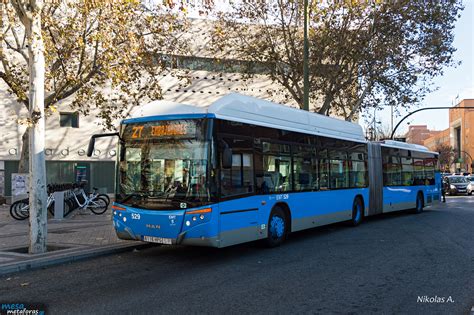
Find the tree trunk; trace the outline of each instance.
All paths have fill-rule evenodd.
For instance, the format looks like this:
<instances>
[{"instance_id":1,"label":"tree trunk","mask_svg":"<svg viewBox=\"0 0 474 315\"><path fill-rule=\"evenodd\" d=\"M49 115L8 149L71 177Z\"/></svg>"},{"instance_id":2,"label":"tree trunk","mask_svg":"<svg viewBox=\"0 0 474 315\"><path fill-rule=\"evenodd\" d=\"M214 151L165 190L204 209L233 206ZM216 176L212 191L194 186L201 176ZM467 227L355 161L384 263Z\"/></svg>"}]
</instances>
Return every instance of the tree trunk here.
<instances>
[{"instance_id":1,"label":"tree trunk","mask_svg":"<svg viewBox=\"0 0 474 315\"><path fill-rule=\"evenodd\" d=\"M41 30L41 11L42 5L41 1L32 1L37 5L27 6L27 17L25 25L29 44L28 48L29 58L29 111L30 115L29 142L29 187L30 227L30 238L29 253L33 254L46 252L47 225L46 192L46 182L45 159L44 149L45 147L45 126L44 103L44 81L45 69L44 48Z\"/></svg>"},{"instance_id":2,"label":"tree trunk","mask_svg":"<svg viewBox=\"0 0 474 315\"><path fill-rule=\"evenodd\" d=\"M350 121L352 120L354 115L360 110L362 103L364 100L367 94L371 88L372 86L372 84L368 84L364 89L362 94L361 95L357 100L357 101L353 106L350 113L345 119L346 121Z\"/></svg>"},{"instance_id":3,"label":"tree trunk","mask_svg":"<svg viewBox=\"0 0 474 315\"><path fill-rule=\"evenodd\" d=\"M25 131L22 136L22 146L20 156L18 171L20 173L28 173L29 171L29 126Z\"/></svg>"},{"instance_id":4,"label":"tree trunk","mask_svg":"<svg viewBox=\"0 0 474 315\"><path fill-rule=\"evenodd\" d=\"M331 105L332 102L334 98L334 95L331 93L327 93L329 94L326 94L324 102L322 106L318 111L318 113L324 115L329 116L329 112Z\"/></svg>"}]
</instances>

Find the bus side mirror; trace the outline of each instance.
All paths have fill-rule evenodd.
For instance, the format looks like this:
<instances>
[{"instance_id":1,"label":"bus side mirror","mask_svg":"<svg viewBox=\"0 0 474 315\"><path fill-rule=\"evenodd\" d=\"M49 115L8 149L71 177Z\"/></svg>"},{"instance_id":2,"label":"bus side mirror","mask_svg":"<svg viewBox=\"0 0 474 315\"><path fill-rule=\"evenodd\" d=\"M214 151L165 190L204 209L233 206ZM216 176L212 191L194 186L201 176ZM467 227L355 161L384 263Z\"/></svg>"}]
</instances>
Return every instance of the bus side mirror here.
<instances>
[{"instance_id":1,"label":"bus side mirror","mask_svg":"<svg viewBox=\"0 0 474 315\"><path fill-rule=\"evenodd\" d=\"M95 142L96 138L106 137L115 136L119 137L119 139L121 139L119 133L117 132L113 133L100 134L92 135L88 145L87 154L88 157L91 157L94 151Z\"/></svg>"},{"instance_id":2,"label":"bus side mirror","mask_svg":"<svg viewBox=\"0 0 474 315\"><path fill-rule=\"evenodd\" d=\"M227 147L223 150L222 159L222 168L226 169L230 169L232 166L232 149Z\"/></svg>"},{"instance_id":3,"label":"bus side mirror","mask_svg":"<svg viewBox=\"0 0 474 315\"><path fill-rule=\"evenodd\" d=\"M87 156L90 157L92 156L94 150L95 142L95 138L93 135L90 139L87 151Z\"/></svg>"}]
</instances>

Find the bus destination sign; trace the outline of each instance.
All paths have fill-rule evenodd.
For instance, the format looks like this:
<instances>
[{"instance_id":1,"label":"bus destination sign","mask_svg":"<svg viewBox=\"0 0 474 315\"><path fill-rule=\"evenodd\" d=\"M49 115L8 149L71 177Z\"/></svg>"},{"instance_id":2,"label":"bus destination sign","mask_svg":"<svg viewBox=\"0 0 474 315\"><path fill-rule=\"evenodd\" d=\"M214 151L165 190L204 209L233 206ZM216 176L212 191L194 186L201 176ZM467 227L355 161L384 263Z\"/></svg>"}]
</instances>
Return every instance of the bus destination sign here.
<instances>
[{"instance_id":1,"label":"bus destination sign","mask_svg":"<svg viewBox=\"0 0 474 315\"><path fill-rule=\"evenodd\" d=\"M124 137L133 139L138 140L162 138L182 138L195 137L196 133L196 127L194 122L188 122L184 121L176 122L171 122L161 122L151 123L132 125L127 125L124 133Z\"/></svg>"}]
</instances>

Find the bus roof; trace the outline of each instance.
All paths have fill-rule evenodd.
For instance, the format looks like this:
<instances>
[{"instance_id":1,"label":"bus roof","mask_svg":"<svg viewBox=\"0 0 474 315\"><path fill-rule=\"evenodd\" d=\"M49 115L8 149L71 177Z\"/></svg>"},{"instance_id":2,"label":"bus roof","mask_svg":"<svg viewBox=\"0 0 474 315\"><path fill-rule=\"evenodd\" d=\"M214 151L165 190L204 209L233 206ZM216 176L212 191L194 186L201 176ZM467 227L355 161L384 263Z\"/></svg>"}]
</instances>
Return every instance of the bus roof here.
<instances>
[{"instance_id":1,"label":"bus roof","mask_svg":"<svg viewBox=\"0 0 474 315\"><path fill-rule=\"evenodd\" d=\"M381 141L381 143L382 147L383 146L395 148L404 149L415 151L424 152L428 153L439 154L440 153L431 151L426 147L421 145L403 142L391 140L385 140Z\"/></svg>"},{"instance_id":2,"label":"bus roof","mask_svg":"<svg viewBox=\"0 0 474 315\"><path fill-rule=\"evenodd\" d=\"M253 97L235 93L231 93L222 97L209 105L204 107L198 107L184 104L165 101L155 101L136 108L131 114L132 118L124 120L123 123L130 123L149 120L174 119L197 117L213 117L225 120L247 123L262 126L318 135L358 141L361 142L366 142L362 128L360 125L342 120L293 108Z\"/></svg>"}]
</instances>

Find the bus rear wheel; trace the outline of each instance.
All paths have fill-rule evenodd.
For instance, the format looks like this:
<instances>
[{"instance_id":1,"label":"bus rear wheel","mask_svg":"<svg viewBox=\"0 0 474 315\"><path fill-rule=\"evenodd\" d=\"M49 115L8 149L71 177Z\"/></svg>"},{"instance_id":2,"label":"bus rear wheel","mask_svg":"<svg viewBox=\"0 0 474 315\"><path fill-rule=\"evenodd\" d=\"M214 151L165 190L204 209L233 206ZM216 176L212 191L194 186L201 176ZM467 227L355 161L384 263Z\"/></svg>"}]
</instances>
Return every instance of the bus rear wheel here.
<instances>
[{"instance_id":1,"label":"bus rear wheel","mask_svg":"<svg viewBox=\"0 0 474 315\"><path fill-rule=\"evenodd\" d=\"M285 240L287 235L288 229L287 220L285 212L281 208L277 206L271 212L268 223L267 229L268 233L266 243L268 247L275 247L281 245Z\"/></svg>"},{"instance_id":2,"label":"bus rear wheel","mask_svg":"<svg viewBox=\"0 0 474 315\"><path fill-rule=\"evenodd\" d=\"M354 226L358 226L362 221L363 217L364 207L361 198L357 197L354 200L353 204L352 213L351 225Z\"/></svg>"}]
</instances>

